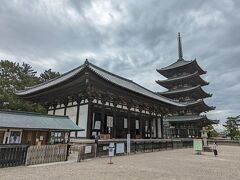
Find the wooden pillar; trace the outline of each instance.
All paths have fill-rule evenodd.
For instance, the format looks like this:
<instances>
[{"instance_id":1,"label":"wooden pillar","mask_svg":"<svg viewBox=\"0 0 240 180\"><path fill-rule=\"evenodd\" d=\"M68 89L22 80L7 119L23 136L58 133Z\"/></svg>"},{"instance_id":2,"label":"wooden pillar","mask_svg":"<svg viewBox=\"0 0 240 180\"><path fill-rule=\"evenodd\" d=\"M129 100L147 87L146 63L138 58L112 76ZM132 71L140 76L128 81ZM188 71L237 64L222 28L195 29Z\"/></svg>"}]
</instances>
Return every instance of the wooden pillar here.
<instances>
[{"instance_id":1,"label":"wooden pillar","mask_svg":"<svg viewBox=\"0 0 240 180\"><path fill-rule=\"evenodd\" d=\"M127 129L128 127L127 133L130 134L131 134L131 126L130 113L130 109L128 109L127 114L127 119L128 125Z\"/></svg>"},{"instance_id":2,"label":"wooden pillar","mask_svg":"<svg viewBox=\"0 0 240 180\"><path fill-rule=\"evenodd\" d=\"M63 102L64 106L64 116L66 116L67 107L68 105L68 101L65 101Z\"/></svg>"},{"instance_id":3,"label":"wooden pillar","mask_svg":"<svg viewBox=\"0 0 240 180\"><path fill-rule=\"evenodd\" d=\"M116 106L114 106L113 111L113 138L116 138L116 134L118 133L116 133L117 129L117 121L116 117L117 119L116 112Z\"/></svg>"},{"instance_id":4,"label":"wooden pillar","mask_svg":"<svg viewBox=\"0 0 240 180\"><path fill-rule=\"evenodd\" d=\"M77 108L76 121L76 125L79 125L79 117L80 107L80 103L77 104ZM75 132L75 137L77 137L78 131ZM69 133L70 133L70 132L69 131Z\"/></svg>"},{"instance_id":5,"label":"wooden pillar","mask_svg":"<svg viewBox=\"0 0 240 180\"><path fill-rule=\"evenodd\" d=\"M141 132L142 130L142 138L146 139L144 138L146 138L145 133L145 129L146 123L145 116L142 115L141 117L142 127Z\"/></svg>"},{"instance_id":6,"label":"wooden pillar","mask_svg":"<svg viewBox=\"0 0 240 180\"><path fill-rule=\"evenodd\" d=\"M149 120L150 132L150 138L152 138L152 117L150 116Z\"/></svg>"},{"instance_id":7,"label":"wooden pillar","mask_svg":"<svg viewBox=\"0 0 240 180\"><path fill-rule=\"evenodd\" d=\"M141 111L139 114L139 133L141 138L144 138L142 137L143 131L142 133L143 127L143 125Z\"/></svg>"},{"instance_id":8,"label":"wooden pillar","mask_svg":"<svg viewBox=\"0 0 240 180\"><path fill-rule=\"evenodd\" d=\"M158 117L157 114L155 119L156 133L156 138L160 138L158 136Z\"/></svg>"},{"instance_id":9,"label":"wooden pillar","mask_svg":"<svg viewBox=\"0 0 240 180\"><path fill-rule=\"evenodd\" d=\"M53 107L54 108L53 111L53 115L55 115L56 111L57 104L54 104Z\"/></svg>"},{"instance_id":10,"label":"wooden pillar","mask_svg":"<svg viewBox=\"0 0 240 180\"><path fill-rule=\"evenodd\" d=\"M76 121L76 125L79 125L79 116L80 108L80 104L77 105L77 110Z\"/></svg>"},{"instance_id":11,"label":"wooden pillar","mask_svg":"<svg viewBox=\"0 0 240 180\"><path fill-rule=\"evenodd\" d=\"M160 120L161 132L161 138L163 139L164 138L164 134L163 123L163 115L160 116Z\"/></svg>"},{"instance_id":12,"label":"wooden pillar","mask_svg":"<svg viewBox=\"0 0 240 180\"><path fill-rule=\"evenodd\" d=\"M105 112L104 105L102 105L101 110L101 134L104 134L104 124Z\"/></svg>"},{"instance_id":13,"label":"wooden pillar","mask_svg":"<svg viewBox=\"0 0 240 180\"><path fill-rule=\"evenodd\" d=\"M91 138L92 134L92 120L93 116L92 107L92 102L89 101L88 106L88 112L87 127L87 138Z\"/></svg>"}]
</instances>

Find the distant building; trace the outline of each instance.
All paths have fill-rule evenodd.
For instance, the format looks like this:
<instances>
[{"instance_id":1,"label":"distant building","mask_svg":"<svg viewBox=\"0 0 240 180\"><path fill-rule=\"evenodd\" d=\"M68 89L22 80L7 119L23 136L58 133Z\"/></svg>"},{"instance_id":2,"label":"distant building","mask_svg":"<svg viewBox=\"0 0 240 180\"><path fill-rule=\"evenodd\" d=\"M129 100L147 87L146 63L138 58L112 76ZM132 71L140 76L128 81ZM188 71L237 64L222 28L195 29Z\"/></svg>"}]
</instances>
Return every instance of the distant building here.
<instances>
[{"instance_id":1,"label":"distant building","mask_svg":"<svg viewBox=\"0 0 240 180\"><path fill-rule=\"evenodd\" d=\"M21 144L38 145L42 145L60 143L65 143L69 140L69 136L71 131L82 131L83 129L76 125L66 116L60 116L46 115L35 113L24 112L14 111L10 111L0 110L0 144Z\"/></svg>"},{"instance_id":2,"label":"distant building","mask_svg":"<svg viewBox=\"0 0 240 180\"><path fill-rule=\"evenodd\" d=\"M160 92L157 94L171 99L178 103L186 104L186 108L172 113L171 116L165 116L164 122L165 128L165 137L187 138L190 137L201 137L201 131L203 127L208 125L217 123L217 121L210 120L204 115L199 115L203 112L205 112L216 109L214 107L208 106L203 99L213 96L205 92L201 87L210 84L201 78L201 75L206 74L206 71L202 70L198 64L196 60L187 61L183 59L181 40L180 33L178 35L178 49L179 57L177 61L170 65L164 68L158 69L156 71L168 79L162 80L155 81L160 85L168 89L166 92Z\"/></svg>"}]
</instances>

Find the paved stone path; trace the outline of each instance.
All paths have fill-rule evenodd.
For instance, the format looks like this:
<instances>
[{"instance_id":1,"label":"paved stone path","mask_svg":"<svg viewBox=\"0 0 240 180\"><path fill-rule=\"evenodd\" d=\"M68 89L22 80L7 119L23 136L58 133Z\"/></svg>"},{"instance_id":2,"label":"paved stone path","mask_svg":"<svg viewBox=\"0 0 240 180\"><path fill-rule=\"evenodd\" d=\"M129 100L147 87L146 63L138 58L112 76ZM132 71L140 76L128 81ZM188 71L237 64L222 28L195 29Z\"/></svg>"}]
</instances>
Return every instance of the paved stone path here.
<instances>
[{"instance_id":1,"label":"paved stone path","mask_svg":"<svg viewBox=\"0 0 240 180\"><path fill-rule=\"evenodd\" d=\"M115 157L113 159L114 164L112 165L107 164L109 158L99 158L78 163L57 163L49 165L25 167L24 166L7 168L0 169L0 179L3 180L27 180L31 179L36 180L46 180L51 179L66 180L70 179L74 180L85 179L92 179L97 180L101 179L108 180L112 179L116 180L135 179L145 179L150 180L154 179L161 180L196 180L200 179L217 180L240 180L240 146L219 146L219 156L214 158L213 153L206 152L202 155L195 155L192 149L184 149L164 151L127 156Z\"/></svg>"}]
</instances>

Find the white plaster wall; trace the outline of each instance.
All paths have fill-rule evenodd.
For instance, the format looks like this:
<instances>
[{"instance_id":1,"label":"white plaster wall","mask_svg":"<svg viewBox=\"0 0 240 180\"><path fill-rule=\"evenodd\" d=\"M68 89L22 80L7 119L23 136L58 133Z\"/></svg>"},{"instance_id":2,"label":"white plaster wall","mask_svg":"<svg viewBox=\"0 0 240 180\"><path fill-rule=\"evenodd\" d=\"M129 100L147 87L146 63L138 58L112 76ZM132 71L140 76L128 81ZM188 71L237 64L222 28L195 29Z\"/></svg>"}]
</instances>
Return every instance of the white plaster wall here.
<instances>
[{"instance_id":1,"label":"white plaster wall","mask_svg":"<svg viewBox=\"0 0 240 180\"><path fill-rule=\"evenodd\" d=\"M70 116L68 117L76 124L77 109L76 105L75 107L68 107L66 110L66 116ZM75 131L70 133L70 137L75 137Z\"/></svg>"},{"instance_id":2,"label":"white plaster wall","mask_svg":"<svg viewBox=\"0 0 240 180\"><path fill-rule=\"evenodd\" d=\"M73 105L77 105L77 102L75 101L74 100Z\"/></svg>"},{"instance_id":3,"label":"white plaster wall","mask_svg":"<svg viewBox=\"0 0 240 180\"><path fill-rule=\"evenodd\" d=\"M51 111L48 111L48 115L53 115L53 110L49 110Z\"/></svg>"},{"instance_id":4,"label":"white plaster wall","mask_svg":"<svg viewBox=\"0 0 240 180\"><path fill-rule=\"evenodd\" d=\"M79 127L86 130L78 132L77 136L80 137L86 137L87 133L86 134L87 129L87 125L88 111L88 105L82 105L81 107L80 105L79 118Z\"/></svg>"},{"instance_id":5,"label":"white plaster wall","mask_svg":"<svg viewBox=\"0 0 240 180\"><path fill-rule=\"evenodd\" d=\"M77 109L77 106L73 106L75 107L68 107L66 110L66 116L70 116L68 117L76 124Z\"/></svg>"},{"instance_id":6,"label":"white plaster wall","mask_svg":"<svg viewBox=\"0 0 240 180\"><path fill-rule=\"evenodd\" d=\"M55 111L55 115L59 115L63 116L64 114L64 108L60 109L56 109Z\"/></svg>"}]
</instances>

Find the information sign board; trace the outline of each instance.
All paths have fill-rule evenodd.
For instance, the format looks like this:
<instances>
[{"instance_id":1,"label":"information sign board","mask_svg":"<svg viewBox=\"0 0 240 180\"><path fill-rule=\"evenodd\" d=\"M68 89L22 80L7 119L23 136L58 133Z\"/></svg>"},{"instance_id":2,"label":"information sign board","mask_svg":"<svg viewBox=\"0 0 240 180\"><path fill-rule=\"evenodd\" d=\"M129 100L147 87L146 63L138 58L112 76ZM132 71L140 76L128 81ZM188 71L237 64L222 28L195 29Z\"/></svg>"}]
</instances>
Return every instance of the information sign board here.
<instances>
[{"instance_id":1,"label":"information sign board","mask_svg":"<svg viewBox=\"0 0 240 180\"><path fill-rule=\"evenodd\" d=\"M124 152L124 143L117 143L116 146L116 154L123 154Z\"/></svg>"},{"instance_id":2,"label":"information sign board","mask_svg":"<svg viewBox=\"0 0 240 180\"><path fill-rule=\"evenodd\" d=\"M195 151L202 151L203 150L202 139L194 139L193 142L193 147Z\"/></svg>"},{"instance_id":3,"label":"information sign board","mask_svg":"<svg viewBox=\"0 0 240 180\"><path fill-rule=\"evenodd\" d=\"M113 127L113 117L111 116L107 116L107 127Z\"/></svg>"}]
</instances>

